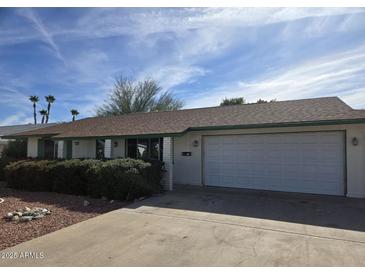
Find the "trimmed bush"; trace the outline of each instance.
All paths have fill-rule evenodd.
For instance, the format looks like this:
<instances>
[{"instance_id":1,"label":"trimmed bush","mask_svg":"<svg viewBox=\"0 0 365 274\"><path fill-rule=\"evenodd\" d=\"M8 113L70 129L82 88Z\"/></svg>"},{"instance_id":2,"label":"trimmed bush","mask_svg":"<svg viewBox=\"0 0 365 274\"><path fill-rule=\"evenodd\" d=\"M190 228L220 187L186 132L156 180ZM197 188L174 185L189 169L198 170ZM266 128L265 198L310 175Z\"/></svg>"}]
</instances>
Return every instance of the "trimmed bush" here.
<instances>
[{"instance_id":1,"label":"trimmed bush","mask_svg":"<svg viewBox=\"0 0 365 274\"><path fill-rule=\"evenodd\" d=\"M1 158L0 159L0 181L4 181L5 179L5 172L4 170L6 165L8 165L11 161L12 163L13 159L7 157L3 157Z\"/></svg>"},{"instance_id":2,"label":"trimmed bush","mask_svg":"<svg viewBox=\"0 0 365 274\"><path fill-rule=\"evenodd\" d=\"M27 156L27 140L23 140L19 139L21 140L12 140L7 143L4 149L1 154L3 158L7 158L20 159L25 159Z\"/></svg>"},{"instance_id":3,"label":"trimmed bush","mask_svg":"<svg viewBox=\"0 0 365 274\"><path fill-rule=\"evenodd\" d=\"M160 183L162 174L162 162L153 162L149 163L141 160L131 159L120 159L104 161L98 160L80 160L76 159L61 161L39 160L41 161L27 160L9 163L5 168L5 175L9 187L18 189L34 191L50 191L69 194L80 195L88 195L94 197L100 197L105 196L110 199L123 200L132 200L139 197L146 196L163 191Z\"/></svg>"}]
</instances>

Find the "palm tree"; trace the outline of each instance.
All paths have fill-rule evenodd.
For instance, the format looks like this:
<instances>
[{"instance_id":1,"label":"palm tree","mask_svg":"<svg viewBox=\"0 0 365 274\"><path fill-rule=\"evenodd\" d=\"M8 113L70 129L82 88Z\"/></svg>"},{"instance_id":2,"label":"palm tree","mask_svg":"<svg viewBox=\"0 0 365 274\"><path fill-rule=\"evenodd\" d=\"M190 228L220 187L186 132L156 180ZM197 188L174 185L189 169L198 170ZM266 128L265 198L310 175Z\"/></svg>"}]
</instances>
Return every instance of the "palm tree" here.
<instances>
[{"instance_id":1,"label":"palm tree","mask_svg":"<svg viewBox=\"0 0 365 274\"><path fill-rule=\"evenodd\" d=\"M33 104L33 112L34 120L34 124L37 124L37 119L36 108L36 104L39 100L39 97L37 96L30 96L29 99Z\"/></svg>"},{"instance_id":2,"label":"palm tree","mask_svg":"<svg viewBox=\"0 0 365 274\"><path fill-rule=\"evenodd\" d=\"M72 118L72 122L74 122L76 118L77 114L78 116L79 114L78 110L74 109L71 109L70 111L73 117Z\"/></svg>"},{"instance_id":3,"label":"palm tree","mask_svg":"<svg viewBox=\"0 0 365 274\"><path fill-rule=\"evenodd\" d=\"M48 102L47 111L45 123L48 123L50 113L51 105L56 100L54 96L50 95L46 96L45 97L46 101Z\"/></svg>"},{"instance_id":4,"label":"palm tree","mask_svg":"<svg viewBox=\"0 0 365 274\"><path fill-rule=\"evenodd\" d=\"M47 110L43 109L38 112L42 115L42 119L41 123L44 124L46 115L47 115Z\"/></svg>"}]
</instances>

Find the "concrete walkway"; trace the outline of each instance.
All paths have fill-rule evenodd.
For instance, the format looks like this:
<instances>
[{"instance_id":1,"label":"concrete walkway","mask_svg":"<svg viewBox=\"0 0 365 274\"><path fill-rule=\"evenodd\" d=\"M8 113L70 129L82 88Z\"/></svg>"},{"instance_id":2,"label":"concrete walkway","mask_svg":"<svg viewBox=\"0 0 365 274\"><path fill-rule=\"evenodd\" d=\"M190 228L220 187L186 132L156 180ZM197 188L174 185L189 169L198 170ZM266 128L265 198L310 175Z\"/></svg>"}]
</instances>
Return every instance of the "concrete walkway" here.
<instances>
[{"instance_id":1,"label":"concrete walkway","mask_svg":"<svg viewBox=\"0 0 365 274\"><path fill-rule=\"evenodd\" d=\"M111 212L5 250L4 252L43 252L45 258L8 260L0 259L0 265L5 266L365 266L365 233L362 221L356 215L364 212L363 205L364 201L311 195L300 196L293 194L229 191L187 188L133 204L129 207ZM261 213L253 214L257 209L250 211L246 208L250 204L256 208L261 206ZM329 218L330 222L319 225L318 215L324 214L322 219ZM340 216L333 206L338 204L345 210ZM345 225L353 218L357 219L357 223ZM342 219L335 222L335 217ZM271 215L265 211L273 211ZM327 210L332 210L332 216Z\"/></svg>"}]
</instances>

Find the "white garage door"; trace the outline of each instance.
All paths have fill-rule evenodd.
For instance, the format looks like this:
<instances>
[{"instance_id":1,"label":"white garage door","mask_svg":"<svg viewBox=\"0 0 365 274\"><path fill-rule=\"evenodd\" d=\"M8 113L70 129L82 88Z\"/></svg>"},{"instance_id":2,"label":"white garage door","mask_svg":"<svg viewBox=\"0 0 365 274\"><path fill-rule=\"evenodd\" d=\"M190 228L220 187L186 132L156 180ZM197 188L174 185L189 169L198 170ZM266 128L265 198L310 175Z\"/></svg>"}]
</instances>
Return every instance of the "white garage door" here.
<instances>
[{"instance_id":1,"label":"white garage door","mask_svg":"<svg viewBox=\"0 0 365 274\"><path fill-rule=\"evenodd\" d=\"M204 185L215 186L246 188L322 194L344 195L345 187L344 136L344 132L334 132L289 133L279 134L237 135L213 136L204 136Z\"/></svg>"}]
</instances>

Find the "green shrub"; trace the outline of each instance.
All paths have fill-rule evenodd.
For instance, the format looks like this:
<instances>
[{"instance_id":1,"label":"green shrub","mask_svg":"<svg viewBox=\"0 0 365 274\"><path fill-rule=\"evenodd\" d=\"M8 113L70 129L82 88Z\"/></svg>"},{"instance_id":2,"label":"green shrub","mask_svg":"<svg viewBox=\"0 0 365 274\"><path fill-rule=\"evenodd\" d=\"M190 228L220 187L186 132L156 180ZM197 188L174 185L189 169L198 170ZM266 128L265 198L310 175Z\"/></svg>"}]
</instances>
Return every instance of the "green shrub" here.
<instances>
[{"instance_id":1,"label":"green shrub","mask_svg":"<svg viewBox=\"0 0 365 274\"><path fill-rule=\"evenodd\" d=\"M7 143L4 149L1 154L3 158L4 157L7 158L22 159L26 158L27 154L27 140L24 140L20 139L18 140L12 140Z\"/></svg>"},{"instance_id":2,"label":"green shrub","mask_svg":"<svg viewBox=\"0 0 365 274\"><path fill-rule=\"evenodd\" d=\"M1 157L0 160L0 181L4 181L5 179L5 172L4 170L6 165L7 165L13 161L17 161L15 159L7 157Z\"/></svg>"},{"instance_id":3,"label":"green shrub","mask_svg":"<svg viewBox=\"0 0 365 274\"><path fill-rule=\"evenodd\" d=\"M28 190L33 191L52 191L53 187L53 182L56 176L54 167L55 167L58 161L50 161L46 160L38 161L24 160L10 163L5 168L5 175L8 186L12 188Z\"/></svg>"},{"instance_id":4,"label":"green shrub","mask_svg":"<svg viewBox=\"0 0 365 274\"><path fill-rule=\"evenodd\" d=\"M127 158L104 161L98 160L81 160L77 159L60 161L41 160L39 161L29 160L14 162L7 165L5 169L5 175L9 187L19 189L35 191L52 191L62 193L78 195L88 195L94 197L100 197L105 196L110 199L123 200L131 200L163 191L160 182L162 174L162 163L155 162L149 163L139 160L131 159Z\"/></svg>"},{"instance_id":5,"label":"green shrub","mask_svg":"<svg viewBox=\"0 0 365 274\"><path fill-rule=\"evenodd\" d=\"M100 174L99 172L101 191L102 195L113 199L124 200L132 200L138 197L149 195L155 191L154 184L148 176L148 170L152 168L151 164L140 160L130 159L118 159L111 161L107 161L102 164L100 168ZM140 191L136 191L137 188Z\"/></svg>"}]
</instances>

